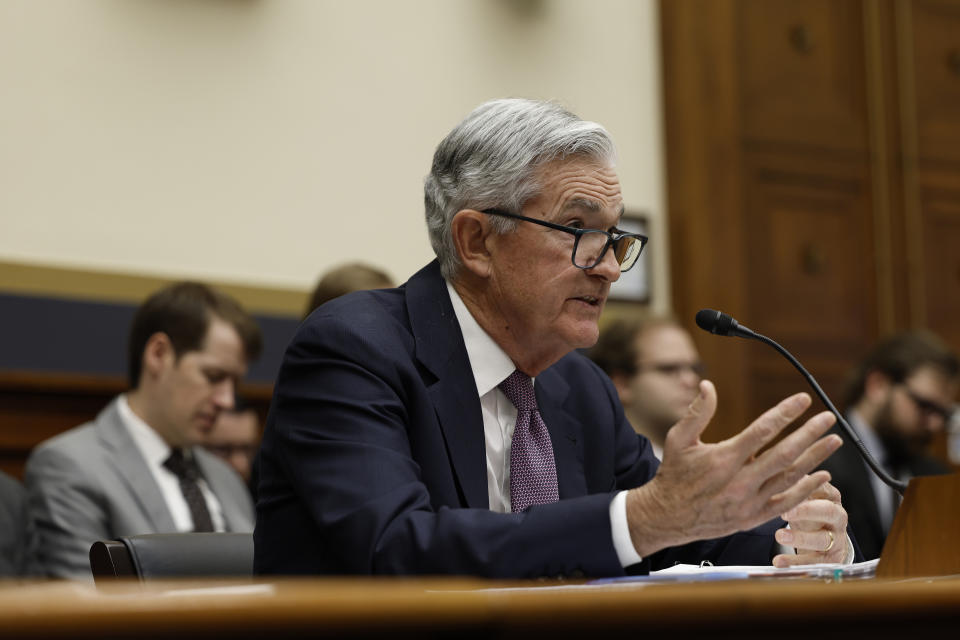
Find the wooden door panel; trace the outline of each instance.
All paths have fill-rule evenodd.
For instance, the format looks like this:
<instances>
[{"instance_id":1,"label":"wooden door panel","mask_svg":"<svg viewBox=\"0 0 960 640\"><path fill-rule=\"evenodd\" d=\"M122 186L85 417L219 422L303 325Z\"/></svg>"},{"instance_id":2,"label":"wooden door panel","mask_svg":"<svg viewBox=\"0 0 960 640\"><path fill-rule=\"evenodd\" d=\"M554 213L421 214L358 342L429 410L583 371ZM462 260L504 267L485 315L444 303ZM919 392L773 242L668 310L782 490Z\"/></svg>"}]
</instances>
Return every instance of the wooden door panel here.
<instances>
[{"instance_id":1,"label":"wooden door panel","mask_svg":"<svg viewBox=\"0 0 960 640\"><path fill-rule=\"evenodd\" d=\"M916 0L910 4L911 39L913 43L913 59L912 78L915 89L918 156L924 160L939 159L960 160L960 3L956 0Z\"/></svg>"},{"instance_id":2,"label":"wooden door panel","mask_svg":"<svg viewBox=\"0 0 960 640\"><path fill-rule=\"evenodd\" d=\"M747 205L746 244L749 263L747 277L750 300L750 321L742 319L749 326L776 339L819 345L819 352L834 353L859 348L872 332L864 329L875 327L874 276L868 185L862 170L856 167L821 162L813 163L749 155L745 166Z\"/></svg>"},{"instance_id":3,"label":"wooden door panel","mask_svg":"<svg viewBox=\"0 0 960 640\"><path fill-rule=\"evenodd\" d=\"M861 3L855 0L750 0L737 2L737 57L742 89L741 98L744 135L752 141L789 143L829 149L864 151L867 146L866 89L864 73L863 21L861 15Z\"/></svg>"},{"instance_id":4,"label":"wooden door panel","mask_svg":"<svg viewBox=\"0 0 960 640\"><path fill-rule=\"evenodd\" d=\"M922 278L920 286L924 287L925 324L946 340L956 351L960 352L960 171L941 174L936 182L929 175L921 187L921 196L923 251Z\"/></svg>"}]
</instances>

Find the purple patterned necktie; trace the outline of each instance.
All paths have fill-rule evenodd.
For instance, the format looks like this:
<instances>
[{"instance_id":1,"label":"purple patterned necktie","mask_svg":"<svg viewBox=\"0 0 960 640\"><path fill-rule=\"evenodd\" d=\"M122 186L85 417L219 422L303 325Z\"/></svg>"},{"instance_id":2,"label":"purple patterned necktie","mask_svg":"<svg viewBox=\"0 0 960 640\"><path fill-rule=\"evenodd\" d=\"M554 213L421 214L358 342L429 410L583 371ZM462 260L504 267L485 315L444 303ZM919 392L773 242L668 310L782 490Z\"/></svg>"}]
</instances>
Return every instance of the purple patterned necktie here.
<instances>
[{"instance_id":1,"label":"purple patterned necktie","mask_svg":"<svg viewBox=\"0 0 960 640\"><path fill-rule=\"evenodd\" d=\"M498 386L517 409L517 418L512 440L510 463L510 491L512 512L519 512L534 504L543 504L558 501L558 483L552 445L549 433L537 407L533 386L530 378L517 369Z\"/></svg>"}]
</instances>

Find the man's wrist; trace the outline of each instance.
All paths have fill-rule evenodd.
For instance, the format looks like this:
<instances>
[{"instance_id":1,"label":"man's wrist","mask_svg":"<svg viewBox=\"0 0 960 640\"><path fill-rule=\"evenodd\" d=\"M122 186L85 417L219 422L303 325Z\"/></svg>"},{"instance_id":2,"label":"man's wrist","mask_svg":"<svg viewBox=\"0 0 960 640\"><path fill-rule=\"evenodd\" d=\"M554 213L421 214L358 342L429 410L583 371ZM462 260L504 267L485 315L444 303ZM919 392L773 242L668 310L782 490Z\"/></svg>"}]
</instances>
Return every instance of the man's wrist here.
<instances>
[{"instance_id":1,"label":"man's wrist","mask_svg":"<svg viewBox=\"0 0 960 640\"><path fill-rule=\"evenodd\" d=\"M670 532L662 528L664 524L671 522L671 514L667 514L656 494L655 480L646 484L628 491L625 499L627 521L631 540L636 551L641 557L648 557L657 551L680 542L673 539Z\"/></svg>"}]
</instances>

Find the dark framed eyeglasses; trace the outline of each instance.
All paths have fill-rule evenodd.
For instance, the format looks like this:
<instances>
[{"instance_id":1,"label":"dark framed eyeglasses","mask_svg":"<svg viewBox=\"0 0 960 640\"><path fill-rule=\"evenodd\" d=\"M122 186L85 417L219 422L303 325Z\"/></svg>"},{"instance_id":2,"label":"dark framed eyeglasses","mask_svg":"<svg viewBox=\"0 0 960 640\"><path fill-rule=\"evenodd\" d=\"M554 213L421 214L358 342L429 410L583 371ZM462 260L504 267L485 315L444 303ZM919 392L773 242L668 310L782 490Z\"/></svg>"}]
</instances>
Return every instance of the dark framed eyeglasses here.
<instances>
[{"instance_id":1,"label":"dark framed eyeglasses","mask_svg":"<svg viewBox=\"0 0 960 640\"><path fill-rule=\"evenodd\" d=\"M944 422L949 422L954 413L954 407L946 407L936 402L923 397L918 394L905 385L902 385L906 393L914 403L920 411L926 415L934 415L938 416L944 420Z\"/></svg>"},{"instance_id":2,"label":"dark framed eyeglasses","mask_svg":"<svg viewBox=\"0 0 960 640\"><path fill-rule=\"evenodd\" d=\"M636 264L641 253L649 238L641 234L622 232L616 229L612 232L599 229L585 229L565 226L500 210L495 208L482 210L482 213L520 220L571 234L575 237L571 259L575 267L582 269L591 269L600 263L609 249L613 247L614 255L620 267L621 272L626 272Z\"/></svg>"}]
</instances>

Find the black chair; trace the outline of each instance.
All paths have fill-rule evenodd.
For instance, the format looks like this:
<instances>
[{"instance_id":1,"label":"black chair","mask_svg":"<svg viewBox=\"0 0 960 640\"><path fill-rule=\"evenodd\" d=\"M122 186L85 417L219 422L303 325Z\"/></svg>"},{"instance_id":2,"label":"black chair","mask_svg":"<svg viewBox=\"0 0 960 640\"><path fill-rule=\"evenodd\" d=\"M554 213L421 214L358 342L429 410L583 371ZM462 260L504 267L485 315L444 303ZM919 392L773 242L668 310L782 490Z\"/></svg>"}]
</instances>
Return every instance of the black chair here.
<instances>
[{"instance_id":1,"label":"black chair","mask_svg":"<svg viewBox=\"0 0 960 640\"><path fill-rule=\"evenodd\" d=\"M137 578L141 581L166 578L211 577L253 578L253 538L251 533L219 533L190 533L148 534L123 537L118 540L98 541L92 545L89 554L92 573L96 584L119 578Z\"/></svg>"}]
</instances>

